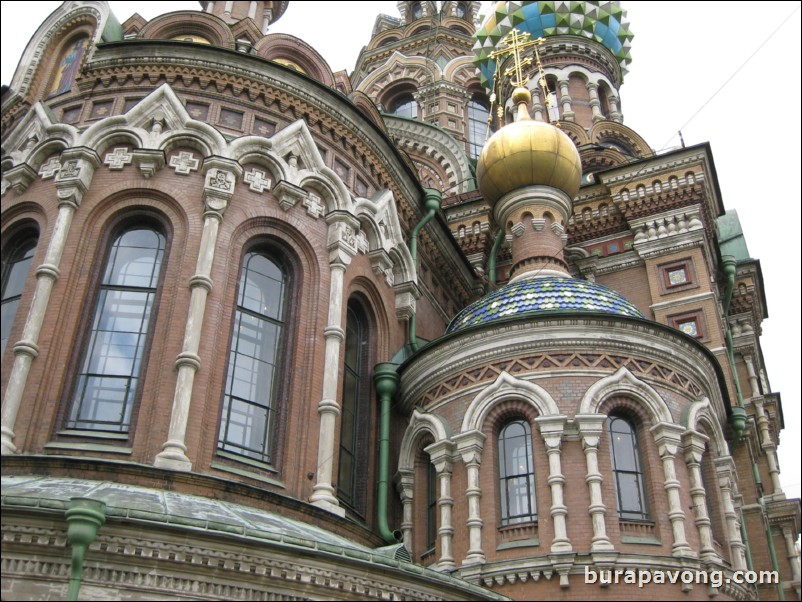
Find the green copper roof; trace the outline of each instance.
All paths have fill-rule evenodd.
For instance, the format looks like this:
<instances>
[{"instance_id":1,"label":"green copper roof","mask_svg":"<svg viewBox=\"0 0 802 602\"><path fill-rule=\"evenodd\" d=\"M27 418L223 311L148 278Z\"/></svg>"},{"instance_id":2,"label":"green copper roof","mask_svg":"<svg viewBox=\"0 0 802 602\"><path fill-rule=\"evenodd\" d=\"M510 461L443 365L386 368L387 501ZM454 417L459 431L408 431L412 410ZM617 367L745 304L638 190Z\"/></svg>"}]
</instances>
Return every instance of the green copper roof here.
<instances>
[{"instance_id":1,"label":"green copper roof","mask_svg":"<svg viewBox=\"0 0 802 602\"><path fill-rule=\"evenodd\" d=\"M474 35L474 63L480 71L480 77L483 85L490 87L496 67L495 62L488 58L501 39L514 28L531 33L532 39L557 35L576 35L595 40L610 50L625 74L631 58L630 51L633 35L629 29L629 23L625 21L626 13L617 2L561 1L541 1L498 2L484 22Z\"/></svg>"},{"instance_id":2,"label":"green copper roof","mask_svg":"<svg viewBox=\"0 0 802 602\"><path fill-rule=\"evenodd\" d=\"M750 259L750 255L746 243L744 235L737 212L734 210L728 210L725 214L717 219L718 239L721 255L729 255L735 257L736 261L740 261Z\"/></svg>"}]
</instances>

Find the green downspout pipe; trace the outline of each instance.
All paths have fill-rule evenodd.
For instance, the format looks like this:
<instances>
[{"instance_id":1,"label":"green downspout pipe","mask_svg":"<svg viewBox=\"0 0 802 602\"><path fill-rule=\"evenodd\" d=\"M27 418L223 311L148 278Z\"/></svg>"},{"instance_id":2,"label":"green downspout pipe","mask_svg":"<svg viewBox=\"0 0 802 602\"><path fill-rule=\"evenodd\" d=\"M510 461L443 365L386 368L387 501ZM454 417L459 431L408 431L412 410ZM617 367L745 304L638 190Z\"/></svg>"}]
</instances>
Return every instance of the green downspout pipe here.
<instances>
[{"instance_id":1,"label":"green downspout pipe","mask_svg":"<svg viewBox=\"0 0 802 602\"><path fill-rule=\"evenodd\" d=\"M377 499L377 517L378 527L381 537L390 544L402 541L402 531L390 529L388 518L390 482L389 476L391 401L397 389L400 378L396 371L397 365L389 362L377 364L374 368L374 384L379 398L380 408L379 461L379 473Z\"/></svg>"},{"instance_id":2,"label":"green downspout pipe","mask_svg":"<svg viewBox=\"0 0 802 602\"><path fill-rule=\"evenodd\" d=\"M747 565L748 570L753 570L753 563L751 553L751 549L745 525L743 512L744 511L740 510L740 517L741 519L740 524L742 540L745 546L745 550Z\"/></svg>"},{"instance_id":3,"label":"green downspout pipe","mask_svg":"<svg viewBox=\"0 0 802 602\"><path fill-rule=\"evenodd\" d=\"M419 233L426 224L434 218L441 204L442 196L438 190L425 188L424 203L427 212L418 224L414 227L410 236L409 248L412 259L413 265L417 265L417 245ZM416 330L416 314L414 311L409 319L408 340L408 344L413 352L417 352L418 348Z\"/></svg>"},{"instance_id":4,"label":"green downspout pipe","mask_svg":"<svg viewBox=\"0 0 802 602\"><path fill-rule=\"evenodd\" d=\"M488 282L487 293L496 288L497 277L496 268L496 259L502 243L505 239L506 233L504 228L500 228L497 234L489 256L487 267L488 277Z\"/></svg>"},{"instance_id":5,"label":"green downspout pipe","mask_svg":"<svg viewBox=\"0 0 802 602\"><path fill-rule=\"evenodd\" d=\"M725 255L722 259L722 268L727 278L723 303L723 316L725 327L725 337L728 360L736 391L738 406L732 409L732 413L730 417L730 423L734 433L736 442L740 440L745 429L746 421L746 412L743 401L743 397L738 376L736 371L733 342L728 320L729 312L734 289L736 270L736 261L733 256Z\"/></svg>"},{"instance_id":6,"label":"green downspout pipe","mask_svg":"<svg viewBox=\"0 0 802 602\"><path fill-rule=\"evenodd\" d=\"M82 581L85 553L91 543L95 540L98 530L105 522L105 502L88 498L74 497L70 501L65 514L68 525L67 539L72 547L71 562L71 569L66 600L77 602Z\"/></svg>"},{"instance_id":7,"label":"green downspout pipe","mask_svg":"<svg viewBox=\"0 0 802 602\"><path fill-rule=\"evenodd\" d=\"M767 519L764 498L761 496L760 501L762 512L762 516L764 524L773 571L779 576L780 572L774 543L771 531L771 525ZM780 602L785 602L786 598L782 584L782 580L778 578L778 581L776 585Z\"/></svg>"}]
</instances>

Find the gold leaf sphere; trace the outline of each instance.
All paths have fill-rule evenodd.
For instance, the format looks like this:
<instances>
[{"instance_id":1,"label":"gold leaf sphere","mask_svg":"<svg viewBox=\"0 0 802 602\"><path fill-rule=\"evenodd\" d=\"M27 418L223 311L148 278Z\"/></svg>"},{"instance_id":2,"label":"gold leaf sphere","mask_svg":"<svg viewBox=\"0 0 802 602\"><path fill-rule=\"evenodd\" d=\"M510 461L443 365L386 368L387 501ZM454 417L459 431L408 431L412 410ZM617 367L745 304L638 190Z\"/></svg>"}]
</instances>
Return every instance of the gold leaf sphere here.
<instances>
[{"instance_id":1,"label":"gold leaf sphere","mask_svg":"<svg viewBox=\"0 0 802 602\"><path fill-rule=\"evenodd\" d=\"M563 132L549 123L531 120L521 120L505 126L495 133L485 145L478 162L477 172L479 188L487 200L494 203L509 192L531 185L542 185L556 188L564 192L573 199L579 191L582 173L581 163L578 151L572 140Z\"/></svg>"}]
</instances>

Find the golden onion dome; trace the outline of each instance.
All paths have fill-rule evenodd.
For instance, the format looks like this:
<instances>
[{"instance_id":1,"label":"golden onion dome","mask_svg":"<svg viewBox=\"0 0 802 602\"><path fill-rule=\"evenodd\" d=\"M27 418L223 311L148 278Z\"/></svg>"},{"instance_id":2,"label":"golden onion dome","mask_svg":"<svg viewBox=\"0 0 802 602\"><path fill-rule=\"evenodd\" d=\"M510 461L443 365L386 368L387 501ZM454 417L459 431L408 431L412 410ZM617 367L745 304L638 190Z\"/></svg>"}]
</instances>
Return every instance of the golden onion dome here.
<instances>
[{"instance_id":1,"label":"golden onion dome","mask_svg":"<svg viewBox=\"0 0 802 602\"><path fill-rule=\"evenodd\" d=\"M525 110L525 98L526 94L518 94L514 99L519 108L517 120L496 132L485 145L478 162L477 175L479 188L487 200L494 203L509 192L531 185L542 185L560 189L573 199L579 191L582 173L581 163L578 151L572 140L558 128L546 122L531 120Z\"/></svg>"}]
</instances>

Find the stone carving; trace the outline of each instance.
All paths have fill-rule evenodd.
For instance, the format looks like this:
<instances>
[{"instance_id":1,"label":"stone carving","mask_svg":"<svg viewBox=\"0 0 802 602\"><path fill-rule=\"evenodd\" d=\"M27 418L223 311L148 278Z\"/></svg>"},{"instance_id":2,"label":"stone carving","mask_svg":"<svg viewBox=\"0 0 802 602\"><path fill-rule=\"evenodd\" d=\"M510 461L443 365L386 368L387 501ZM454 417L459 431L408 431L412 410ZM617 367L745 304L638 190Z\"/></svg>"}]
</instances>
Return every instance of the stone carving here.
<instances>
[{"instance_id":1,"label":"stone carving","mask_svg":"<svg viewBox=\"0 0 802 602\"><path fill-rule=\"evenodd\" d=\"M125 147L117 147L110 153L105 156L104 163L108 165L110 170L122 170L124 166L132 163L133 159L133 154Z\"/></svg>"},{"instance_id":2,"label":"stone carving","mask_svg":"<svg viewBox=\"0 0 802 602\"><path fill-rule=\"evenodd\" d=\"M192 152L182 151L177 155L172 156L169 161L169 166L175 169L176 173L184 175L189 175L192 171L196 171L199 166L199 160L195 159Z\"/></svg>"},{"instance_id":3,"label":"stone carving","mask_svg":"<svg viewBox=\"0 0 802 602\"><path fill-rule=\"evenodd\" d=\"M250 190L261 194L266 190L270 190L272 185L272 180L264 171L254 168L252 170L245 173L244 180L249 186Z\"/></svg>"}]
</instances>

